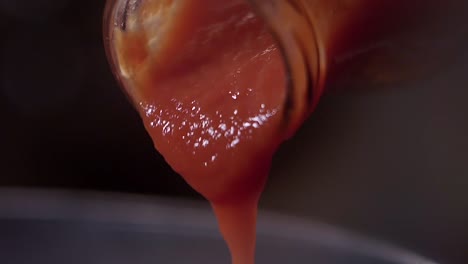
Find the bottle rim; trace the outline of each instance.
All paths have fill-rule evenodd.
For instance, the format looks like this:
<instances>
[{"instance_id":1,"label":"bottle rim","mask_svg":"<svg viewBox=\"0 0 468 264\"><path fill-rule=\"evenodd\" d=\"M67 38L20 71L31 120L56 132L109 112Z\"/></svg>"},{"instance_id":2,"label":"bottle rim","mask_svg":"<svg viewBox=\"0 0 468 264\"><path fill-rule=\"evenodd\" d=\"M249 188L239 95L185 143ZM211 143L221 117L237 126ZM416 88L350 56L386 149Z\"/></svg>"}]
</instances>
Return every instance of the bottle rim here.
<instances>
[{"instance_id":1,"label":"bottle rim","mask_svg":"<svg viewBox=\"0 0 468 264\"><path fill-rule=\"evenodd\" d=\"M325 48L316 29L313 16L307 12L308 9L303 5L302 1L266 0L248 0L256 12L265 22L277 44L282 55L286 74L286 96L284 104L284 120L283 125L286 132L286 139L291 137L315 108L323 92L326 70L326 63Z\"/></svg>"}]
</instances>

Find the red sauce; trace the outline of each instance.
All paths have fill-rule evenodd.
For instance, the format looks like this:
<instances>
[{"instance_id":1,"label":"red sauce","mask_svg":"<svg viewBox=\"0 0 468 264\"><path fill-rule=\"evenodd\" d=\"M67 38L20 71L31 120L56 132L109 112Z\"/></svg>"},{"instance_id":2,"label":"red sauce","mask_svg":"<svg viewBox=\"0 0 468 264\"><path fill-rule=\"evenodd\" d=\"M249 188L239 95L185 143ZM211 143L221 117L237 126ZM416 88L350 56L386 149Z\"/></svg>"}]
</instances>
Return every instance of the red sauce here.
<instances>
[{"instance_id":1,"label":"red sauce","mask_svg":"<svg viewBox=\"0 0 468 264\"><path fill-rule=\"evenodd\" d=\"M248 264L254 262L257 203L269 171L272 156L282 139L279 127L282 120L281 112L285 94L285 72L279 51L264 24L253 13L249 6L243 0L231 0L229 4L218 0L205 0L202 6L196 0L178 1L179 6L171 10L166 9L172 1L155 4L148 0L143 7L148 14L163 8L169 18L160 31L165 32L164 41L156 41L151 45L151 37L142 28L132 29L132 25L128 25L128 30L115 33L119 63L130 93L137 103L146 128L158 150L172 167L195 189L210 201L218 219L220 229L230 249L234 264ZM171 20L170 16L182 17L183 19Z\"/></svg>"},{"instance_id":2,"label":"red sauce","mask_svg":"<svg viewBox=\"0 0 468 264\"><path fill-rule=\"evenodd\" d=\"M285 96L285 71L280 53L264 23L256 17L245 0L204 0L202 6L199 0L141 0L137 12L129 12L124 30L117 29L113 32L120 74L128 92L134 100L155 146L175 171L181 174L190 185L209 200L218 218L220 229L231 251L233 264L252 264L254 260L257 203L268 173L272 156L284 137L280 128ZM429 65L438 46L430 46L420 40L432 39L432 26L427 33L418 26L428 24L437 17L440 1L417 1L411 4L388 0L381 1L363 0L347 1L296 1L303 4L301 12L306 10L314 19L314 25L324 51L325 58L320 73L327 76L323 87L350 87L358 80L358 86L368 87L370 83L382 83L415 75L421 64ZM415 49L410 47L417 47L419 56L409 56ZM401 34L403 27L411 34Z\"/></svg>"}]
</instances>

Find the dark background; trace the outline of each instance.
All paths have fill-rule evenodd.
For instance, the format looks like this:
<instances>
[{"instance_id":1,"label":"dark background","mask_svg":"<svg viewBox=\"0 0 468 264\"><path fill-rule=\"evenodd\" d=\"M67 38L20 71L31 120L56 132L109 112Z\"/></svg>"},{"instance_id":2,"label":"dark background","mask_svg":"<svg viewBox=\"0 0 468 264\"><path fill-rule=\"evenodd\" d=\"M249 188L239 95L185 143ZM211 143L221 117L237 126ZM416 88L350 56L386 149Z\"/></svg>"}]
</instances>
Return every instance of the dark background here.
<instances>
[{"instance_id":1,"label":"dark background","mask_svg":"<svg viewBox=\"0 0 468 264\"><path fill-rule=\"evenodd\" d=\"M326 96L313 116L292 140L284 145L275 158L275 163L261 206L265 208L335 224L376 238L389 241L445 263L468 263L468 105L465 101L468 97L468 53L461 49L456 59L449 62L444 70L419 81L380 90L343 91ZM186 197L200 199L164 161L154 148L139 119L117 85L109 69L103 48L101 24L104 1L88 0L20 0L16 1L0 0L0 186L46 187L112 191Z\"/></svg>"}]
</instances>

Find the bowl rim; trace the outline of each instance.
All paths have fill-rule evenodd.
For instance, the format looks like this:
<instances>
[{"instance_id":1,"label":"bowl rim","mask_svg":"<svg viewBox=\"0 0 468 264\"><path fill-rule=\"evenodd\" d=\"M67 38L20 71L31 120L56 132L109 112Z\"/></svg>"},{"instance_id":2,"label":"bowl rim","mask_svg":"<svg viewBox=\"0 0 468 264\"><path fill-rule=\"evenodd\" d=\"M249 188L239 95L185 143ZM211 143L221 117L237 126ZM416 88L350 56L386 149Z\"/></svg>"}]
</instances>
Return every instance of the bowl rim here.
<instances>
[{"instance_id":1,"label":"bowl rim","mask_svg":"<svg viewBox=\"0 0 468 264\"><path fill-rule=\"evenodd\" d=\"M42 188L22 188L0 187L0 219L17 220L68 220L123 225L152 232L171 234L200 236L221 239L218 231L215 218L207 202L189 200L182 198L168 198L159 196L98 191ZM401 248L376 240L327 224L260 209L258 215L257 236L272 239L284 239L302 244L319 244L326 247L403 264L438 264L433 261Z\"/></svg>"}]
</instances>

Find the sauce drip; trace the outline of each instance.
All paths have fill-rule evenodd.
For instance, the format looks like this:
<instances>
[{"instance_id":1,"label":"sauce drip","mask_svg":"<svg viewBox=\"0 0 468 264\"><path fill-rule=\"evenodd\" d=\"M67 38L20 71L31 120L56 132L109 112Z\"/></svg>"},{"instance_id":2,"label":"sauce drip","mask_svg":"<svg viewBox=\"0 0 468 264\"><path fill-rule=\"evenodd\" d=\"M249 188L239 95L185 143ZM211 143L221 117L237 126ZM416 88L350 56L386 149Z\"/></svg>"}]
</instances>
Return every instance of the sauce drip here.
<instances>
[{"instance_id":1,"label":"sauce drip","mask_svg":"<svg viewBox=\"0 0 468 264\"><path fill-rule=\"evenodd\" d=\"M136 103L146 129L150 135L156 148L171 166L195 189L210 201L218 220L220 230L230 249L233 264L254 264L257 204L269 171L272 156L283 138L280 132L282 105L285 95L285 71L280 53L265 25L253 12L248 4L242 0L223 1L215 0L205 0L201 6L198 0L168 1L138 1L125 9L134 9L114 32L116 52L121 79L130 95Z\"/></svg>"}]
</instances>

